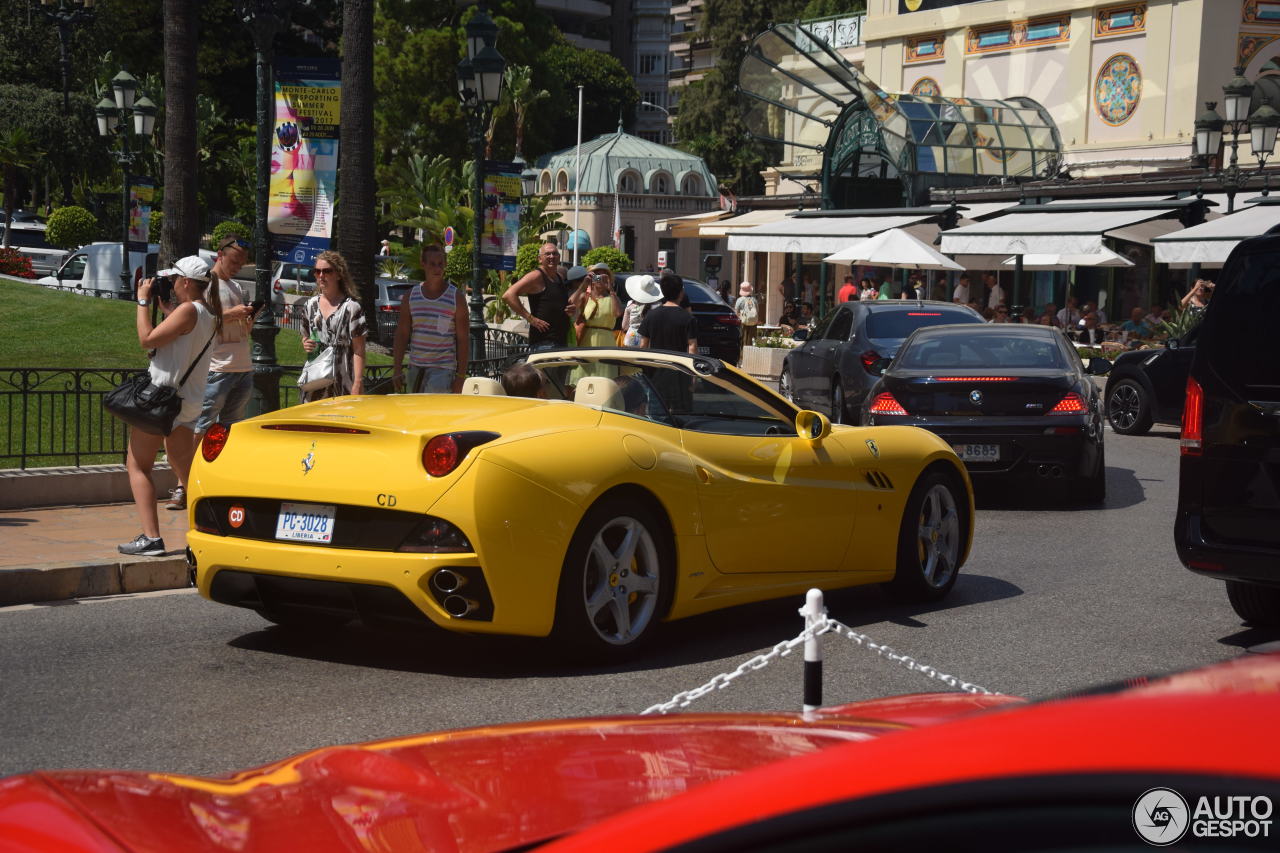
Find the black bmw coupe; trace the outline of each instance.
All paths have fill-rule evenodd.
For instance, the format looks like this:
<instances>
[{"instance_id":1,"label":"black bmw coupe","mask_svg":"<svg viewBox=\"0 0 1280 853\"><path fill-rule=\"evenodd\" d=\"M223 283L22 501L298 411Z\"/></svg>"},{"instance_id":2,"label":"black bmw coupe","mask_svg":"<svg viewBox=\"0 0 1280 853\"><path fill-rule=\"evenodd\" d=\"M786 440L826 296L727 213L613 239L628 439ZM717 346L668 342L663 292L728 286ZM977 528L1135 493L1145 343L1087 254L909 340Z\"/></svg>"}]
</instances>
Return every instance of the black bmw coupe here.
<instances>
[{"instance_id":1,"label":"black bmw coupe","mask_svg":"<svg viewBox=\"0 0 1280 853\"><path fill-rule=\"evenodd\" d=\"M951 444L977 483L994 478L1015 478L1061 484L1079 502L1100 503L1105 499L1105 460L1103 438L1102 397L1090 376L1106 374L1112 364L1098 357L1085 366L1070 342L1056 328L1034 325L990 324L937 326L919 329L908 338L892 361L884 360L875 366L881 377L863 402L861 422L867 425L901 424L921 427L936 433Z\"/></svg>"}]
</instances>

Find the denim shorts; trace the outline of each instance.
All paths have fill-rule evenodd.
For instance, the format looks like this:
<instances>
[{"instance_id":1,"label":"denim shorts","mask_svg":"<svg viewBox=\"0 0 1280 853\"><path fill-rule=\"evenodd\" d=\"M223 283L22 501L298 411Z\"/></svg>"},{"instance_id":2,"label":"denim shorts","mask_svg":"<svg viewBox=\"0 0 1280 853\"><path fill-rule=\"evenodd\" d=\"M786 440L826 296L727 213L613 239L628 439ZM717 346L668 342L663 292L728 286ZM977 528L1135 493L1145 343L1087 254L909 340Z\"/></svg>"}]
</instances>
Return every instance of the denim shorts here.
<instances>
[{"instance_id":1,"label":"denim shorts","mask_svg":"<svg viewBox=\"0 0 1280 853\"><path fill-rule=\"evenodd\" d=\"M245 409L253 390L253 371L242 372L210 372L204 394L202 411L194 426L194 432L203 435L214 422L228 425L243 420Z\"/></svg>"},{"instance_id":2,"label":"denim shorts","mask_svg":"<svg viewBox=\"0 0 1280 853\"><path fill-rule=\"evenodd\" d=\"M451 368L442 368L420 367L410 365L408 390L412 393L452 393L454 381L456 377L456 371Z\"/></svg>"}]
</instances>

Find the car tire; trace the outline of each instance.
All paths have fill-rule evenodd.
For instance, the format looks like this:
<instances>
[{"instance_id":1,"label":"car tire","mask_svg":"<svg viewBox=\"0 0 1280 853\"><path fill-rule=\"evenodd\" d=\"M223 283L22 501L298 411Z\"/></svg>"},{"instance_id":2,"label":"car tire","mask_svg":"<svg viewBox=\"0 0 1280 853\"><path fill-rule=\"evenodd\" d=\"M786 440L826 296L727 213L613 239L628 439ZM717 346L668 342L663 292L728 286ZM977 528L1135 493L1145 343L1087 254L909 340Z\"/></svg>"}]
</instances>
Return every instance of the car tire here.
<instances>
[{"instance_id":1,"label":"car tire","mask_svg":"<svg viewBox=\"0 0 1280 853\"><path fill-rule=\"evenodd\" d=\"M1107 418L1115 432L1125 435L1142 435L1149 431L1153 423L1150 396L1144 386L1138 380L1127 378L1116 382L1108 393L1106 410Z\"/></svg>"},{"instance_id":2,"label":"car tire","mask_svg":"<svg viewBox=\"0 0 1280 853\"><path fill-rule=\"evenodd\" d=\"M554 633L572 653L593 659L623 657L651 641L660 619L667 613L674 590L674 547L666 528L656 512L641 502L616 498L599 502L584 515L566 553L558 590Z\"/></svg>"},{"instance_id":3,"label":"car tire","mask_svg":"<svg viewBox=\"0 0 1280 853\"><path fill-rule=\"evenodd\" d=\"M789 401L794 403L794 380L789 367L784 366L779 379L779 394Z\"/></svg>"},{"instance_id":4,"label":"car tire","mask_svg":"<svg viewBox=\"0 0 1280 853\"><path fill-rule=\"evenodd\" d=\"M830 408L831 414L831 422L834 424L849 424L853 422L848 418L846 402L842 386L839 377L834 378L830 395L831 404Z\"/></svg>"},{"instance_id":5,"label":"car tire","mask_svg":"<svg viewBox=\"0 0 1280 853\"><path fill-rule=\"evenodd\" d=\"M1229 602L1236 613L1246 624L1258 627L1280 627L1280 588L1266 586L1235 580L1227 580L1226 585Z\"/></svg>"},{"instance_id":6,"label":"car tire","mask_svg":"<svg viewBox=\"0 0 1280 853\"><path fill-rule=\"evenodd\" d=\"M895 577L886 586L887 591L898 600L916 602L930 602L943 598L954 585L958 574L963 547L964 525L962 494L954 479L935 469L927 473L917 481L908 499L900 526Z\"/></svg>"},{"instance_id":7,"label":"car tire","mask_svg":"<svg viewBox=\"0 0 1280 853\"><path fill-rule=\"evenodd\" d=\"M1074 485L1073 496L1078 503L1090 505L1104 503L1106 496L1106 480L1105 447L1100 447L1094 472L1087 476L1079 478Z\"/></svg>"}]
</instances>

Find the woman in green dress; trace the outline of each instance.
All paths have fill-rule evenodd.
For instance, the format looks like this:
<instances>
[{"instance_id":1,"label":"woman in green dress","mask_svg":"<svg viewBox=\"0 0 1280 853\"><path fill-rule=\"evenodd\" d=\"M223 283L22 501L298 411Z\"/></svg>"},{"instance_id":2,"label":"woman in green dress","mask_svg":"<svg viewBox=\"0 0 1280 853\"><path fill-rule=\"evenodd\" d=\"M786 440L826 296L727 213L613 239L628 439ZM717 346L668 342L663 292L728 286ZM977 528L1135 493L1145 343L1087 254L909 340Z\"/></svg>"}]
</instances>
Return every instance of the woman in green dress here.
<instances>
[{"instance_id":1,"label":"woman in green dress","mask_svg":"<svg viewBox=\"0 0 1280 853\"><path fill-rule=\"evenodd\" d=\"M616 319L622 315L622 305L614 293L612 272L607 264L597 263L589 267L585 289L580 299L575 325L579 347L614 347L619 345L615 331ZM609 376L617 376L617 368L609 365L596 365L590 369L590 375ZM584 368L577 368L570 379L574 382L588 373Z\"/></svg>"}]
</instances>

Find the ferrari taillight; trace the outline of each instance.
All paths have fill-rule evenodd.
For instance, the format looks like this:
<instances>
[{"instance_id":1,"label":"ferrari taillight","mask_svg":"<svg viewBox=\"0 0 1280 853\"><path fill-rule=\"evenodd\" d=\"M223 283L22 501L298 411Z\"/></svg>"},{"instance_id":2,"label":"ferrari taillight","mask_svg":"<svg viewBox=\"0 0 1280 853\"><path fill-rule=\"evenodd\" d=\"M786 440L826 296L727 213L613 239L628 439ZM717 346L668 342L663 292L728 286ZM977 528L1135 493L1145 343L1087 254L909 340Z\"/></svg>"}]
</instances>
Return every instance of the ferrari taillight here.
<instances>
[{"instance_id":1,"label":"ferrari taillight","mask_svg":"<svg viewBox=\"0 0 1280 853\"><path fill-rule=\"evenodd\" d=\"M1188 376L1180 440L1180 455L1198 456L1202 454L1203 446L1203 437L1202 433L1204 393L1202 388L1195 378Z\"/></svg>"},{"instance_id":2,"label":"ferrari taillight","mask_svg":"<svg viewBox=\"0 0 1280 853\"><path fill-rule=\"evenodd\" d=\"M1048 413L1052 415L1071 414L1082 414L1088 411L1087 406L1081 396L1075 392L1071 392L1064 396Z\"/></svg>"},{"instance_id":3,"label":"ferrari taillight","mask_svg":"<svg viewBox=\"0 0 1280 853\"><path fill-rule=\"evenodd\" d=\"M865 371L870 373L874 365L880 360L881 356L874 350L868 350L860 355L860 361Z\"/></svg>"},{"instance_id":4,"label":"ferrari taillight","mask_svg":"<svg viewBox=\"0 0 1280 853\"><path fill-rule=\"evenodd\" d=\"M211 463L218 457L224 448L229 437L230 427L219 423L213 423L205 434L201 442L201 453L204 460Z\"/></svg>"},{"instance_id":5,"label":"ferrari taillight","mask_svg":"<svg viewBox=\"0 0 1280 853\"><path fill-rule=\"evenodd\" d=\"M885 392L876 396L870 407L870 413L874 414L893 415L904 416L908 414L904 407L901 405L891 393Z\"/></svg>"},{"instance_id":6,"label":"ferrari taillight","mask_svg":"<svg viewBox=\"0 0 1280 853\"><path fill-rule=\"evenodd\" d=\"M423 461L424 467L429 475L437 477L445 476L456 468L462 457L456 438L451 435L443 435L434 437L428 441L423 452Z\"/></svg>"}]
</instances>

